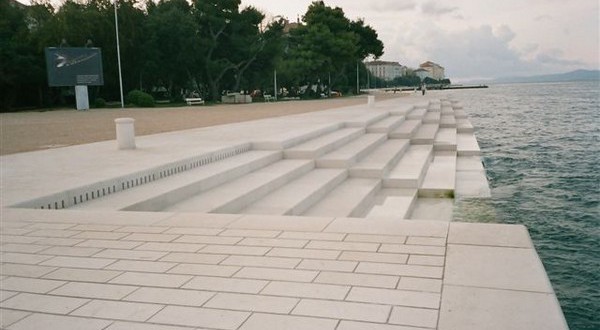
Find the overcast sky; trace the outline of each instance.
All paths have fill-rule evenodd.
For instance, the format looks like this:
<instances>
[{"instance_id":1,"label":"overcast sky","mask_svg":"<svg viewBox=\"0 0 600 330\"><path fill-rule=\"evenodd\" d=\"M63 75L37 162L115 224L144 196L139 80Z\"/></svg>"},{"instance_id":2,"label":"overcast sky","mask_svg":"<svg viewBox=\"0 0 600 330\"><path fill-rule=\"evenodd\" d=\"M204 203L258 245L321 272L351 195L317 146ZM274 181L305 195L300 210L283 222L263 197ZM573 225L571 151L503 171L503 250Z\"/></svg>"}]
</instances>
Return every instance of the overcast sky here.
<instances>
[{"instance_id":1,"label":"overcast sky","mask_svg":"<svg viewBox=\"0 0 600 330\"><path fill-rule=\"evenodd\" d=\"M439 63L446 68L446 75L455 81L496 77L559 73L577 69L600 69L599 0L398 0L326 0L326 6L341 7L350 19L362 18L377 31L385 46L383 60L397 61L410 67L417 67L419 63L429 60ZM242 6L253 6L271 16L281 15L293 21L302 17L312 0L242 0Z\"/></svg>"}]
</instances>

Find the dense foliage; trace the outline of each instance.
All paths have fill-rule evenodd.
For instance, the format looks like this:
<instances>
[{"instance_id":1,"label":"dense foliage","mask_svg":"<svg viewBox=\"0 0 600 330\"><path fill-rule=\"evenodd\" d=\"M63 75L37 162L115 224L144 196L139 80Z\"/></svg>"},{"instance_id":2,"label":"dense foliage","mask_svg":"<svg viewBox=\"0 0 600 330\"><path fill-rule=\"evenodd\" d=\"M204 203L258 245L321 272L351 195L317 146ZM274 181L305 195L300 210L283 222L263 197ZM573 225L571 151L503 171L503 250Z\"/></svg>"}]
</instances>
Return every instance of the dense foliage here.
<instances>
[{"instance_id":1,"label":"dense foliage","mask_svg":"<svg viewBox=\"0 0 600 330\"><path fill-rule=\"evenodd\" d=\"M119 34L124 93L136 89L150 94L157 99L179 100L188 93L194 92L207 99L217 101L223 91L260 90L273 94L273 74L277 71L279 83L278 94L290 94L317 95L314 85L321 91L327 88L345 92L356 91L356 70L361 69L362 85L366 85L363 61L366 57L380 57L383 53L383 43L379 40L376 32L362 20L353 21L347 18L341 8L332 8L319 1L312 2L299 24L293 26L283 19L265 22L265 15L253 7L241 8L241 0L161 0L156 3L142 0L117 0ZM67 0L58 8L53 7L51 0L34 0L31 6L20 6L12 0L0 0L0 108L4 111L16 108L53 106L73 102L73 88L51 88L47 87L44 48L62 46L81 47L92 44L102 50L105 85L89 88L90 99L120 100L113 1L105 0Z\"/></svg>"}]
</instances>

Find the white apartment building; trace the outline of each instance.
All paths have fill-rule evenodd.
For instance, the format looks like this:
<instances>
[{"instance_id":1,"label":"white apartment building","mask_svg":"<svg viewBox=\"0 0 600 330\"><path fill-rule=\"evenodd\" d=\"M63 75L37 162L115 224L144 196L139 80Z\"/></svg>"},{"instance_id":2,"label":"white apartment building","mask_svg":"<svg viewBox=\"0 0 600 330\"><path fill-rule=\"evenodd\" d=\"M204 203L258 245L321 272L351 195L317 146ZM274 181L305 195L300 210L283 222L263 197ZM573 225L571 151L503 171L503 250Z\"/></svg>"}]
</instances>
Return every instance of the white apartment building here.
<instances>
[{"instance_id":1,"label":"white apartment building","mask_svg":"<svg viewBox=\"0 0 600 330\"><path fill-rule=\"evenodd\" d=\"M429 77L436 80L441 80L445 78L445 68L440 65L436 63L429 61L420 64L420 68L429 72ZM421 77L418 73L414 72L420 77ZM423 79L425 78L420 78Z\"/></svg>"},{"instance_id":2,"label":"white apartment building","mask_svg":"<svg viewBox=\"0 0 600 330\"><path fill-rule=\"evenodd\" d=\"M385 61L372 61L370 62L366 62L365 65L368 70L374 76L384 80L389 81L393 80L394 78L401 77L406 74L407 67L403 66L397 62Z\"/></svg>"}]
</instances>

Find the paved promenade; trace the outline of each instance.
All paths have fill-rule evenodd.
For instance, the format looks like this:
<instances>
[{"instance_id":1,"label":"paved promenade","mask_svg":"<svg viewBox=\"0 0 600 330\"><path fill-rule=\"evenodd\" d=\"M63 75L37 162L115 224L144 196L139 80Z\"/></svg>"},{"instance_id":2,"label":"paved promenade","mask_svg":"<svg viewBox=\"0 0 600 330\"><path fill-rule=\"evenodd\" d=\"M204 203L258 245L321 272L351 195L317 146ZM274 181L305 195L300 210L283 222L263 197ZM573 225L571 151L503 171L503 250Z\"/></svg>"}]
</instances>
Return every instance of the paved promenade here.
<instances>
[{"instance_id":1,"label":"paved promenade","mask_svg":"<svg viewBox=\"0 0 600 330\"><path fill-rule=\"evenodd\" d=\"M454 196L485 196L477 164L478 150L459 108L444 110L441 93L426 98L410 97L378 103L372 109L364 105L307 114L149 136L136 139L137 150L116 150L116 141L111 141L1 157L0 326L7 329L165 329L331 329L342 330L567 329L560 306L525 227L516 225L458 223L446 218ZM234 166L260 163L264 166L293 166L306 169L295 181L322 173L333 174L336 185L326 183L328 193L297 214L265 208L261 201L272 200L294 181L288 177L283 185L250 191L249 195L226 203L237 212L181 210L180 202L195 170L201 194L226 198L228 194L210 193L221 185L221 179L248 180L255 168L245 171ZM344 208L320 206L318 202L336 199L339 185L376 180L375 192L354 204L364 206L359 217L326 215ZM279 200L287 200L325 190L306 188ZM407 188L414 206L405 207ZM411 171L409 164L421 164L423 170ZM167 203L151 212L158 200ZM443 180L443 173L453 175L453 180ZM385 151L396 150L389 157Z\"/></svg>"}]
</instances>

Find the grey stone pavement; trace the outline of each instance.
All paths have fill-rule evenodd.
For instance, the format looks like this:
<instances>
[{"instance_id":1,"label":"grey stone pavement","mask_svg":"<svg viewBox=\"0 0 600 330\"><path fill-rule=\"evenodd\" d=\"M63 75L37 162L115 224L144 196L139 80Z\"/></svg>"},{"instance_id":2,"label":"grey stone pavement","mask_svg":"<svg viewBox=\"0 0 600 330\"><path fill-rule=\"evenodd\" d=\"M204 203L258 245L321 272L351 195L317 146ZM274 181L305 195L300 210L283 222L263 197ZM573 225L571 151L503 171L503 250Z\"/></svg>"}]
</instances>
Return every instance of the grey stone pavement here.
<instances>
[{"instance_id":1,"label":"grey stone pavement","mask_svg":"<svg viewBox=\"0 0 600 330\"><path fill-rule=\"evenodd\" d=\"M137 139L137 150L117 151L115 141L0 157L2 167L0 229L0 327L8 329L306 329L371 330L476 329L568 329L558 302L526 228L518 225L480 224L427 220L406 220L392 217L362 218L168 212L139 212L91 209L33 209L38 202L78 192L81 187L89 187L179 161L188 161L192 155L209 153L227 147L236 148L252 141L253 146L283 148L296 144L298 137L329 126L337 120L358 121L373 117L373 113L410 108L424 99L411 97L379 104L374 110L363 106L331 111L150 136Z\"/></svg>"}]
</instances>

